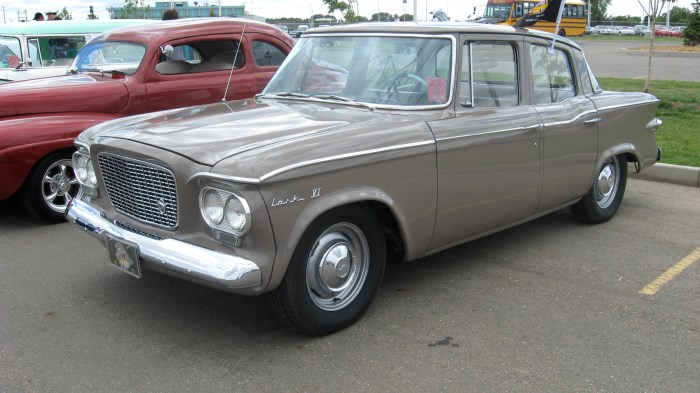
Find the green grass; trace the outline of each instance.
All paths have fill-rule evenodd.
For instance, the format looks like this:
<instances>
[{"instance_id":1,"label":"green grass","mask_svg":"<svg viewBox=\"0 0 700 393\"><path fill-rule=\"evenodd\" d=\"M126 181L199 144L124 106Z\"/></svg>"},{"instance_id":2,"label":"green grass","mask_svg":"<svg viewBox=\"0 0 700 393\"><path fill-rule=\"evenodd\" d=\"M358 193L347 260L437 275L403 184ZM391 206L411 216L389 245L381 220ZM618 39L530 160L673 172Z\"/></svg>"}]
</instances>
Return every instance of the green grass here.
<instances>
[{"instance_id":1,"label":"green grass","mask_svg":"<svg viewBox=\"0 0 700 393\"><path fill-rule=\"evenodd\" d=\"M614 41L637 42L641 45L648 45L650 41L650 37L638 36L628 36L606 35L599 35L595 36L589 36L567 37L577 42L598 41ZM655 37L654 42L661 45L668 44L683 44L683 37Z\"/></svg>"},{"instance_id":2,"label":"green grass","mask_svg":"<svg viewBox=\"0 0 700 393\"><path fill-rule=\"evenodd\" d=\"M700 167L700 82L662 81L651 80L650 93L659 98L660 102L656 115L665 122L656 134L657 145L663 149L663 162L671 164ZM644 80L636 79L610 78L596 78L603 89L619 91L642 91L644 86Z\"/></svg>"}]
</instances>

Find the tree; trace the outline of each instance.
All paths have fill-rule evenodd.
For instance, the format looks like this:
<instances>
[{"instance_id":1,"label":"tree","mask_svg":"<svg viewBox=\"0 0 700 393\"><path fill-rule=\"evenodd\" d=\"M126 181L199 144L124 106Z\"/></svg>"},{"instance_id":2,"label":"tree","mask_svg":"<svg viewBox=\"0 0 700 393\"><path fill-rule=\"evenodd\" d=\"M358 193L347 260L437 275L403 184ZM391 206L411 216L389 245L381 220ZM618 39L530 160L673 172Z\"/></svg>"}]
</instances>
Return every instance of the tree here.
<instances>
[{"instance_id":1,"label":"tree","mask_svg":"<svg viewBox=\"0 0 700 393\"><path fill-rule=\"evenodd\" d=\"M385 12L381 12L372 14L370 21L393 21L393 15L389 13Z\"/></svg>"},{"instance_id":2,"label":"tree","mask_svg":"<svg viewBox=\"0 0 700 393\"><path fill-rule=\"evenodd\" d=\"M94 12L93 6L89 6L89 12L88 16L87 16L89 20L93 20L98 19L98 17Z\"/></svg>"},{"instance_id":3,"label":"tree","mask_svg":"<svg viewBox=\"0 0 700 393\"><path fill-rule=\"evenodd\" d=\"M680 23L685 24L689 23L689 20L692 14L692 10L682 7L677 7L673 6L670 12L670 23Z\"/></svg>"},{"instance_id":4,"label":"tree","mask_svg":"<svg viewBox=\"0 0 700 393\"><path fill-rule=\"evenodd\" d=\"M344 20L348 23L355 23L359 21L355 11L350 3L344 1L334 0L323 0L323 3L328 6L328 12L331 14L336 11L340 11L342 15ZM351 2L353 1L349 0Z\"/></svg>"},{"instance_id":5,"label":"tree","mask_svg":"<svg viewBox=\"0 0 700 393\"><path fill-rule=\"evenodd\" d=\"M59 12L57 16L64 20L72 20L72 14L68 11L66 7L64 7L61 12Z\"/></svg>"},{"instance_id":6,"label":"tree","mask_svg":"<svg viewBox=\"0 0 700 393\"><path fill-rule=\"evenodd\" d=\"M591 0L591 21L602 21L606 19L607 9L610 4L612 0Z\"/></svg>"},{"instance_id":7,"label":"tree","mask_svg":"<svg viewBox=\"0 0 700 393\"><path fill-rule=\"evenodd\" d=\"M644 12L652 21L650 39L647 75L644 88L645 93L649 92L651 77L652 63L654 42L656 26L656 23L660 16L662 11L667 4L676 2L676 0L650 0L646 8L642 1L643 0L637 0Z\"/></svg>"},{"instance_id":8,"label":"tree","mask_svg":"<svg viewBox=\"0 0 700 393\"><path fill-rule=\"evenodd\" d=\"M684 45L689 46L695 46L700 45L700 6L694 4L694 12L690 14L686 29L683 31L684 37Z\"/></svg>"},{"instance_id":9,"label":"tree","mask_svg":"<svg viewBox=\"0 0 700 393\"><path fill-rule=\"evenodd\" d=\"M118 19L146 19L147 14L150 9L150 5L148 6L144 6L144 0L125 0L124 3L121 14Z\"/></svg>"}]
</instances>

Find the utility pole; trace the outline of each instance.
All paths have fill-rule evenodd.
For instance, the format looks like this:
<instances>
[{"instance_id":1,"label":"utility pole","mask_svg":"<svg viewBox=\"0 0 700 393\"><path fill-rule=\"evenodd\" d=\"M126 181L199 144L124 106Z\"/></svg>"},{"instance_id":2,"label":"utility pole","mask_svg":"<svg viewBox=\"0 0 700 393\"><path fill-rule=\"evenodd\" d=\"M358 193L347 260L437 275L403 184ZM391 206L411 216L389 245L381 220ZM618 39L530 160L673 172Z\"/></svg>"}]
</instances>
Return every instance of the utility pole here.
<instances>
[{"instance_id":1,"label":"utility pole","mask_svg":"<svg viewBox=\"0 0 700 393\"><path fill-rule=\"evenodd\" d=\"M591 11L591 0L588 0L587 11L587 25L588 29L590 29L590 25Z\"/></svg>"}]
</instances>

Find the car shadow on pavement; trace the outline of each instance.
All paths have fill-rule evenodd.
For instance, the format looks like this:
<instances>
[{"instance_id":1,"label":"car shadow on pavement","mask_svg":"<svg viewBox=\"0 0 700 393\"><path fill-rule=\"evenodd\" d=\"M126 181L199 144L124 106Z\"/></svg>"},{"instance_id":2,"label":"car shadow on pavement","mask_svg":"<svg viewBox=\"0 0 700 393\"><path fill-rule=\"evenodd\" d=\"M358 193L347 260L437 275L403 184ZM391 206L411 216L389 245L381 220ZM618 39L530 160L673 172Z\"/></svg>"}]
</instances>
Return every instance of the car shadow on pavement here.
<instances>
[{"instance_id":1,"label":"car shadow on pavement","mask_svg":"<svg viewBox=\"0 0 700 393\"><path fill-rule=\"evenodd\" d=\"M48 225L52 225L52 223L38 219L33 216L25 210L18 196L16 195L8 199L0 201L0 229L10 228L11 229L30 228Z\"/></svg>"}]
</instances>

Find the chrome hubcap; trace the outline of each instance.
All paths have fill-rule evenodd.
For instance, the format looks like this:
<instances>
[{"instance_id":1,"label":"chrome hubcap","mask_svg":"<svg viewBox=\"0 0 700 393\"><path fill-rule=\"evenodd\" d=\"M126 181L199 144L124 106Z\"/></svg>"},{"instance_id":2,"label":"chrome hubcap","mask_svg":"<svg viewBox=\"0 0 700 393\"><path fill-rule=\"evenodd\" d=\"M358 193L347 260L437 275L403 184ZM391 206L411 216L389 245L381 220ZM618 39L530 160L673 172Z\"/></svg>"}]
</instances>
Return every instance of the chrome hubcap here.
<instances>
[{"instance_id":1,"label":"chrome hubcap","mask_svg":"<svg viewBox=\"0 0 700 393\"><path fill-rule=\"evenodd\" d=\"M310 254L307 263L307 290L313 302L320 308L327 311L333 311L341 309L351 303L357 296L361 290L366 279L369 265L369 249L367 241L360 229L349 223L339 223L329 228L319 237Z\"/></svg>"},{"instance_id":2,"label":"chrome hubcap","mask_svg":"<svg viewBox=\"0 0 700 393\"><path fill-rule=\"evenodd\" d=\"M50 209L59 213L63 213L74 195L76 195L79 189L79 184L72 167L72 162L68 158L54 163L44 173L42 185L42 196L45 203Z\"/></svg>"},{"instance_id":3,"label":"chrome hubcap","mask_svg":"<svg viewBox=\"0 0 700 393\"><path fill-rule=\"evenodd\" d=\"M616 195L619 184L619 164L617 158L612 158L606 162L606 163L601 170L595 184L596 202L600 208L606 208L610 206Z\"/></svg>"}]
</instances>

